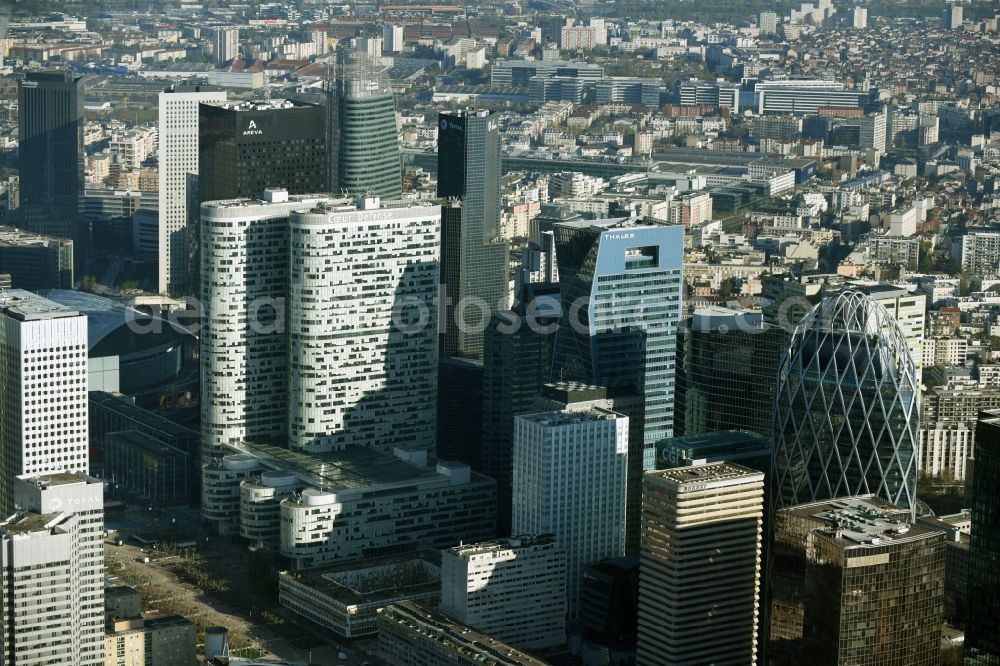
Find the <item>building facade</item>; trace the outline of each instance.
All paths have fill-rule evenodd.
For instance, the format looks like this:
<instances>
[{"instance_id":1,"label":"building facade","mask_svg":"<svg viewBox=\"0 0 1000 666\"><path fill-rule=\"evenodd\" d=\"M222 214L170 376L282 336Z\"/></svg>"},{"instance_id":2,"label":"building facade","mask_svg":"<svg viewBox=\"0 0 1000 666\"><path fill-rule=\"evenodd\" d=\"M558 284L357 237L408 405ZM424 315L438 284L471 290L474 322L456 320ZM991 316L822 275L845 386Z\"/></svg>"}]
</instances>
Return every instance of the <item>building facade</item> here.
<instances>
[{"instance_id":1,"label":"building facade","mask_svg":"<svg viewBox=\"0 0 1000 666\"><path fill-rule=\"evenodd\" d=\"M860 663L914 666L940 664L944 590L945 532L911 524L909 508L897 507L869 494L781 508L775 516L768 660L777 666L807 663L829 666L843 666Z\"/></svg>"},{"instance_id":2,"label":"building facade","mask_svg":"<svg viewBox=\"0 0 1000 666\"><path fill-rule=\"evenodd\" d=\"M442 551L440 611L461 623L520 649L534 649L565 644L566 590L566 553L551 535L517 537L458 546Z\"/></svg>"},{"instance_id":3,"label":"building facade","mask_svg":"<svg viewBox=\"0 0 1000 666\"><path fill-rule=\"evenodd\" d=\"M996 275L1000 264L1000 232L988 232L984 231L969 233L962 237L961 246L961 259L963 271L986 275Z\"/></svg>"},{"instance_id":4,"label":"building facade","mask_svg":"<svg viewBox=\"0 0 1000 666\"><path fill-rule=\"evenodd\" d=\"M566 551L567 613L573 619L579 612L579 598L583 567L606 558L623 556L625 552L626 495L629 418L610 410L606 400L593 403L578 403L563 411L516 416L513 457L512 534L552 534Z\"/></svg>"},{"instance_id":5,"label":"building facade","mask_svg":"<svg viewBox=\"0 0 1000 666\"><path fill-rule=\"evenodd\" d=\"M202 468L202 516L214 533L230 536L241 535L250 543L280 552L296 570L362 558L369 558L452 546L463 540L485 540L495 534L495 482L471 471L467 465L432 460L421 448L398 449L392 455L355 446L315 455L266 445L225 446L226 455L208 461Z\"/></svg>"},{"instance_id":6,"label":"building facade","mask_svg":"<svg viewBox=\"0 0 1000 666\"><path fill-rule=\"evenodd\" d=\"M996 564L1000 557L1000 458L1000 409L981 413L977 426L977 441L975 453L975 474L972 493L972 519L968 566L968 590L966 618L965 666L995 666L1000 663L1000 638L995 630L1000 622L1000 584L996 572Z\"/></svg>"},{"instance_id":7,"label":"building facade","mask_svg":"<svg viewBox=\"0 0 1000 666\"><path fill-rule=\"evenodd\" d=\"M288 431L288 341L286 313L288 290L289 217L293 211L332 201L317 195L289 195L283 189L265 192L261 198L209 202L201 206L201 287L203 314L200 336L202 439L207 451L226 443L284 441Z\"/></svg>"},{"instance_id":8,"label":"building facade","mask_svg":"<svg viewBox=\"0 0 1000 666\"><path fill-rule=\"evenodd\" d=\"M902 331L886 309L864 294L848 291L826 299L814 308L797 328L781 366L774 412L775 480L774 499L778 507L859 494L874 493L915 513L919 417L917 374Z\"/></svg>"},{"instance_id":9,"label":"building facade","mask_svg":"<svg viewBox=\"0 0 1000 666\"><path fill-rule=\"evenodd\" d=\"M38 663L57 663L69 666L101 666L104 662L104 601L103 482L82 474L57 473L14 478L14 498L19 511L0 526L0 566L3 570L2 592L5 602L2 614L2 657L5 664Z\"/></svg>"},{"instance_id":10,"label":"building facade","mask_svg":"<svg viewBox=\"0 0 1000 666\"><path fill-rule=\"evenodd\" d=\"M484 334L482 428L480 471L497 481L498 510L497 518L499 536L510 536L511 522L514 429L515 417L532 411L544 384L548 381L555 327L552 321L539 318L532 323L527 316L508 311L495 314Z\"/></svg>"},{"instance_id":11,"label":"building facade","mask_svg":"<svg viewBox=\"0 0 1000 666\"><path fill-rule=\"evenodd\" d=\"M199 172L199 104L220 103L226 101L226 92L195 86L175 86L160 93L158 101L158 246L158 288L161 293L189 293L188 276L189 268L188 264L189 242L188 235L189 174Z\"/></svg>"},{"instance_id":12,"label":"building facade","mask_svg":"<svg viewBox=\"0 0 1000 666\"><path fill-rule=\"evenodd\" d=\"M386 199L398 199L402 192L402 180L395 108L387 69L376 59L361 53L351 54L342 50L338 55L336 76L327 82L327 121L329 153L327 191L347 193L354 196L374 195Z\"/></svg>"},{"instance_id":13,"label":"building facade","mask_svg":"<svg viewBox=\"0 0 1000 666\"><path fill-rule=\"evenodd\" d=\"M305 194L325 191L326 182L327 150L325 140L325 119L323 107L280 99L266 103L203 103L199 105L199 174L198 178L199 202L255 196L268 189L281 188L292 194Z\"/></svg>"},{"instance_id":14,"label":"building facade","mask_svg":"<svg viewBox=\"0 0 1000 666\"><path fill-rule=\"evenodd\" d=\"M656 441L673 435L677 330L682 312L683 260L683 226L638 225L627 218L605 220L562 223L554 225L561 299L567 316L561 318L554 346L552 375L553 381L574 381L637 393L642 403L638 416L642 419L642 434L629 439L629 542L637 549L642 470L652 469Z\"/></svg>"},{"instance_id":15,"label":"building facade","mask_svg":"<svg viewBox=\"0 0 1000 666\"><path fill-rule=\"evenodd\" d=\"M777 373L788 339L787 333L780 327L764 323L760 314L738 312L717 307L695 311L694 315L682 324L678 332L677 379L674 433L678 435L690 435L729 430L744 430L770 438Z\"/></svg>"},{"instance_id":16,"label":"building facade","mask_svg":"<svg viewBox=\"0 0 1000 666\"><path fill-rule=\"evenodd\" d=\"M500 220L501 144L497 118L487 111L468 111L458 114L439 114L438 147L438 197L460 199L460 206L450 202L442 207L441 281L447 298L445 309L446 319L441 350L443 355L481 359L483 354L483 331L492 314L507 309L509 246L501 236Z\"/></svg>"},{"instance_id":17,"label":"building facade","mask_svg":"<svg viewBox=\"0 0 1000 666\"><path fill-rule=\"evenodd\" d=\"M294 448L317 451L339 448L350 444L368 446L389 453L396 446L416 446L433 450L436 416L438 348L436 299L440 256L440 209L435 206L404 205L380 206L378 198L366 199L359 208L293 213L290 219L289 262L289 444Z\"/></svg>"},{"instance_id":18,"label":"building facade","mask_svg":"<svg viewBox=\"0 0 1000 666\"><path fill-rule=\"evenodd\" d=\"M83 108L84 104L83 77L56 71L35 71L27 73L18 83L18 123L19 227L32 232L73 240L77 254L87 247L89 239L78 212L84 187L84 165L85 161Z\"/></svg>"},{"instance_id":19,"label":"building facade","mask_svg":"<svg viewBox=\"0 0 1000 666\"><path fill-rule=\"evenodd\" d=\"M0 227L0 274L10 274L12 287L32 291L48 289L72 289L74 284L73 244L71 240L67 240L27 233L12 227Z\"/></svg>"},{"instance_id":20,"label":"building facade","mask_svg":"<svg viewBox=\"0 0 1000 666\"><path fill-rule=\"evenodd\" d=\"M6 516L13 512L13 483L16 476L24 474L34 475L58 472L89 472L87 391L88 371L88 339L87 318L75 311L26 291L11 289L0 303L0 382L6 389L0 393L0 510Z\"/></svg>"},{"instance_id":21,"label":"building facade","mask_svg":"<svg viewBox=\"0 0 1000 666\"><path fill-rule=\"evenodd\" d=\"M643 530L640 557L637 665L653 666L665 663L757 664L758 600L760 589L764 485L764 474L731 463L713 463L647 473L643 479Z\"/></svg>"}]
</instances>

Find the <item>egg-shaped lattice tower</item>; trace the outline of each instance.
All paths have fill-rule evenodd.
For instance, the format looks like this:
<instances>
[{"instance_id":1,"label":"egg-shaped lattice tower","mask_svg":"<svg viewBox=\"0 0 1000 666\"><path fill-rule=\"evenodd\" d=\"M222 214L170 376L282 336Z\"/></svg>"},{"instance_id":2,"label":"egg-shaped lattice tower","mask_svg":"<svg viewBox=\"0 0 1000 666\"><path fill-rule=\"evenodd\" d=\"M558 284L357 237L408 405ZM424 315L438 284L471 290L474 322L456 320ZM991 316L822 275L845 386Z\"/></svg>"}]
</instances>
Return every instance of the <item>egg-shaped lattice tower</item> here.
<instances>
[{"instance_id":1,"label":"egg-shaped lattice tower","mask_svg":"<svg viewBox=\"0 0 1000 666\"><path fill-rule=\"evenodd\" d=\"M822 300L798 325L780 366L774 412L774 506L779 508L818 500L872 493L914 513L919 417L917 373L900 326L884 307L864 293L846 291Z\"/></svg>"}]
</instances>

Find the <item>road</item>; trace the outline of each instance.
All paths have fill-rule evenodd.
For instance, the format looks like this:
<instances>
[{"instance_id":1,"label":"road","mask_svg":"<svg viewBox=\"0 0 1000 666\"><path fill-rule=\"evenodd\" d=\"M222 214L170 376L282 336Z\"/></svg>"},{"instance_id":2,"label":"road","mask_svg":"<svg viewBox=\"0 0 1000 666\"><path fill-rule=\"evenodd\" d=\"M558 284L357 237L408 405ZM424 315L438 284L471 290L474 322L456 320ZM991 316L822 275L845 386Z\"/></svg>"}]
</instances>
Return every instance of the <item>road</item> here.
<instances>
[{"instance_id":1,"label":"road","mask_svg":"<svg viewBox=\"0 0 1000 666\"><path fill-rule=\"evenodd\" d=\"M196 560L174 555L165 555L158 549L145 550L127 538L131 533L177 541L204 534L197 511L186 509L148 511L140 507L131 507L124 514L109 518L108 527L122 529L121 534L112 533L106 543L106 561L109 574L118 576L122 582L139 588L144 600L144 608L182 614L198 624L200 631L209 625L229 628L232 647L251 646L282 660L308 662L320 666L360 666L366 661L371 666L384 666L384 662L366 653L374 647L374 640L346 646L330 632L302 620L266 596L254 590L248 575L249 559L244 547L221 538L213 538L198 543ZM204 574L205 586L197 586L188 580L192 571ZM339 660L337 654L342 651L348 654L348 660ZM118 535L125 537L121 546L116 543ZM150 563L141 562L144 557L150 557Z\"/></svg>"}]
</instances>

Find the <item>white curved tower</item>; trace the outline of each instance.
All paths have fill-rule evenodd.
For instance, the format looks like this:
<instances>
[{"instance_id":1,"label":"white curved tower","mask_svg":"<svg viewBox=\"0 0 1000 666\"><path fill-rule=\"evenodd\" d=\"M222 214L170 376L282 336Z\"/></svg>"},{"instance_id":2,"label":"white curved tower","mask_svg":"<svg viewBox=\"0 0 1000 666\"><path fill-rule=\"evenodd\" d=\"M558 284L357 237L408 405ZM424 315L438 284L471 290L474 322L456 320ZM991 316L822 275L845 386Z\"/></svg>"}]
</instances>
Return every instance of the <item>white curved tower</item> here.
<instances>
[{"instance_id":1,"label":"white curved tower","mask_svg":"<svg viewBox=\"0 0 1000 666\"><path fill-rule=\"evenodd\" d=\"M775 508L840 497L873 493L900 507L915 511L919 415L917 374L902 330L887 310L867 295L850 290L821 301L797 327L780 367L774 415Z\"/></svg>"}]
</instances>

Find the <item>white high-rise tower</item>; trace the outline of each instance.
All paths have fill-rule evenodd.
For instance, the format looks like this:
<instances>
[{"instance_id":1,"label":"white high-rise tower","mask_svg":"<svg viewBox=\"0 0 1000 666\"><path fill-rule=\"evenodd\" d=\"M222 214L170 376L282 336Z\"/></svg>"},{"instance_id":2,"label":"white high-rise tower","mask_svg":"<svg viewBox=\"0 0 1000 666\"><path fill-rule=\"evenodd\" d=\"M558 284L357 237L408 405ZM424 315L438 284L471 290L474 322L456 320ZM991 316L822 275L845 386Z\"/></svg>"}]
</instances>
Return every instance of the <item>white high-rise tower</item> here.
<instances>
[{"instance_id":1,"label":"white high-rise tower","mask_svg":"<svg viewBox=\"0 0 1000 666\"><path fill-rule=\"evenodd\" d=\"M290 219L289 264L289 446L319 452L354 444L391 452L395 446L410 445L433 449L436 424L438 338L436 304L440 251L440 210L439 206L380 205L378 198L362 199L360 205L293 213Z\"/></svg>"},{"instance_id":2,"label":"white high-rise tower","mask_svg":"<svg viewBox=\"0 0 1000 666\"><path fill-rule=\"evenodd\" d=\"M18 475L60 472L88 472L88 337L86 316L35 294L20 289L0 293L0 440L0 510L5 518L13 511L13 481Z\"/></svg>"},{"instance_id":3,"label":"white high-rise tower","mask_svg":"<svg viewBox=\"0 0 1000 666\"><path fill-rule=\"evenodd\" d=\"M198 86L176 86L159 93L159 162L158 289L161 293L192 294L195 286L187 284L188 264L188 240L187 236L189 175L199 173L199 104L226 101L226 91L210 91Z\"/></svg>"},{"instance_id":4,"label":"white high-rise tower","mask_svg":"<svg viewBox=\"0 0 1000 666\"><path fill-rule=\"evenodd\" d=\"M0 616L3 634L0 643L0 660L4 664L59 664L63 666L101 666L104 662L104 563L103 482L82 474L55 473L14 479L14 498L19 511L0 525L0 584L4 601Z\"/></svg>"},{"instance_id":5,"label":"white high-rise tower","mask_svg":"<svg viewBox=\"0 0 1000 666\"><path fill-rule=\"evenodd\" d=\"M619 557L625 554L625 529L629 418L610 410L609 399L575 403L563 410L516 417L513 456L513 483L512 534L553 534L566 551L567 567L567 614L571 619L578 616L583 567L606 558Z\"/></svg>"}]
</instances>

